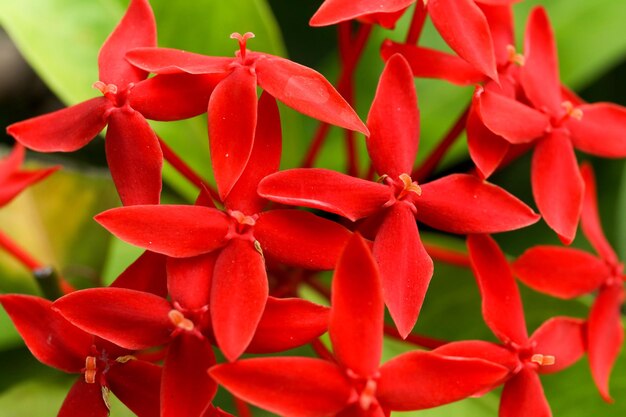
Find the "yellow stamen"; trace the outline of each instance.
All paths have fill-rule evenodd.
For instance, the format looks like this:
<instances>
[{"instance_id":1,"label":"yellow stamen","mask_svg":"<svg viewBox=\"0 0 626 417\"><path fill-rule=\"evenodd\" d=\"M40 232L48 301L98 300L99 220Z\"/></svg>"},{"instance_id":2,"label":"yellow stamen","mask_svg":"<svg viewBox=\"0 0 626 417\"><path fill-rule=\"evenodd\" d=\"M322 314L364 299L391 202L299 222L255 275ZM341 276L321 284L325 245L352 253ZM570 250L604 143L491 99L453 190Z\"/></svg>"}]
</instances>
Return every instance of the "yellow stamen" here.
<instances>
[{"instance_id":1,"label":"yellow stamen","mask_svg":"<svg viewBox=\"0 0 626 417\"><path fill-rule=\"evenodd\" d=\"M194 329L194 325L192 321L186 318L180 311L176 310L172 310L167 314L173 324L182 329L187 331L191 331Z\"/></svg>"},{"instance_id":2,"label":"yellow stamen","mask_svg":"<svg viewBox=\"0 0 626 417\"><path fill-rule=\"evenodd\" d=\"M534 354L531 358L531 362L537 363L541 366L547 366L554 365L555 363L555 356L551 355Z\"/></svg>"},{"instance_id":3,"label":"yellow stamen","mask_svg":"<svg viewBox=\"0 0 626 417\"><path fill-rule=\"evenodd\" d=\"M569 116L577 120L581 120L583 116L583 111L579 108L574 107L574 105L569 101L564 101L561 105L566 111Z\"/></svg>"},{"instance_id":4,"label":"yellow stamen","mask_svg":"<svg viewBox=\"0 0 626 417\"><path fill-rule=\"evenodd\" d=\"M404 173L399 176L399 177L404 184L404 186L403 193L412 192L413 192L419 196L421 196L422 192L421 187L414 181L412 179L408 174Z\"/></svg>"},{"instance_id":5,"label":"yellow stamen","mask_svg":"<svg viewBox=\"0 0 626 417\"><path fill-rule=\"evenodd\" d=\"M97 372L97 362L96 357L91 356L87 356L85 362L85 382L89 384L91 384L95 383L96 376Z\"/></svg>"},{"instance_id":6,"label":"yellow stamen","mask_svg":"<svg viewBox=\"0 0 626 417\"><path fill-rule=\"evenodd\" d=\"M525 64L525 56L522 54L517 53L516 48L512 45L507 45L508 58L509 62L513 63L520 66L524 66Z\"/></svg>"}]
</instances>

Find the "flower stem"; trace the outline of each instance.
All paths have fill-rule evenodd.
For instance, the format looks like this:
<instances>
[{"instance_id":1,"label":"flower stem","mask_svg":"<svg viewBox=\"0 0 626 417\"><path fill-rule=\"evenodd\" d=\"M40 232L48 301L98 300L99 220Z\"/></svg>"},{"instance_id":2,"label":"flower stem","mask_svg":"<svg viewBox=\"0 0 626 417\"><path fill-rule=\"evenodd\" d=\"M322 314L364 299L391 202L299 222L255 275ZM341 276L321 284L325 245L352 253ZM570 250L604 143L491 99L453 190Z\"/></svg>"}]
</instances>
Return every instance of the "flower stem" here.
<instances>
[{"instance_id":1,"label":"flower stem","mask_svg":"<svg viewBox=\"0 0 626 417\"><path fill-rule=\"evenodd\" d=\"M239 417L253 417L253 415L250 409L250 408L246 402L234 395L233 396L233 400L238 413Z\"/></svg>"},{"instance_id":2,"label":"flower stem","mask_svg":"<svg viewBox=\"0 0 626 417\"><path fill-rule=\"evenodd\" d=\"M331 361L335 362L335 358L334 356L322 341L318 339L316 339L310 343L311 346L315 352L318 357L322 359Z\"/></svg>"},{"instance_id":3,"label":"flower stem","mask_svg":"<svg viewBox=\"0 0 626 417\"><path fill-rule=\"evenodd\" d=\"M471 266L469 258L467 254L460 251L453 250L437 245L424 243L424 246L427 252L434 260L446 263L452 265L461 267L465 267L469 268Z\"/></svg>"},{"instance_id":4,"label":"flower stem","mask_svg":"<svg viewBox=\"0 0 626 417\"><path fill-rule=\"evenodd\" d=\"M415 5L415 8L405 42L407 44L416 45L418 42L422 32L424 26L425 20L427 13L426 7L423 0L418 0Z\"/></svg>"},{"instance_id":5,"label":"flower stem","mask_svg":"<svg viewBox=\"0 0 626 417\"><path fill-rule=\"evenodd\" d=\"M16 243L7 235L0 230L0 247L4 249L8 253L11 255L24 266L31 271L35 271L43 268L45 266L33 257Z\"/></svg>"},{"instance_id":6,"label":"flower stem","mask_svg":"<svg viewBox=\"0 0 626 417\"><path fill-rule=\"evenodd\" d=\"M421 165L413 171L411 177L418 182L424 181L436 168L439 163L453 144L454 144L464 130L469 112L469 105L458 118L452 127L441 140L437 146Z\"/></svg>"},{"instance_id":7,"label":"flower stem","mask_svg":"<svg viewBox=\"0 0 626 417\"><path fill-rule=\"evenodd\" d=\"M159 137L158 139L165 159L168 163L190 182L199 188L203 186L206 187L213 199L220 201L219 196L215 189L209 184L187 164L169 147L166 142Z\"/></svg>"}]
</instances>

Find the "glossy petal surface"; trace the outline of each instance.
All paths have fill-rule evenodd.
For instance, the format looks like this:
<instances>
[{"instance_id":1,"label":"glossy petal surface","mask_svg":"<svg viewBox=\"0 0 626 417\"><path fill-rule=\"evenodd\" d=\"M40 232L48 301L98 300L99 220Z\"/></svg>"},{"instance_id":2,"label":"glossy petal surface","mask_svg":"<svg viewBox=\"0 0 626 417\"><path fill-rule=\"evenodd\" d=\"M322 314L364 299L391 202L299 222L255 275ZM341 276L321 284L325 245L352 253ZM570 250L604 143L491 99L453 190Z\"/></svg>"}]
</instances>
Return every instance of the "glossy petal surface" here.
<instances>
[{"instance_id":1,"label":"glossy petal surface","mask_svg":"<svg viewBox=\"0 0 626 417\"><path fill-rule=\"evenodd\" d=\"M584 320L565 317L554 317L543 324L535 331L531 337L531 341L536 344L534 351L544 355L551 355L555 357L555 365L540 366L539 372L544 373L553 373L558 372L570 366L582 358L585 352L585 344L586 340Z\"/></svg>"},{"instance_id":2,"label":"glossy petal surface","mask_svg":"<svg viewBox=\"0 0 626 417\"><path fill-rule=\"evenodd\" d=\"M211 369L210 374L217 382L235 395L251 403L276 414L297 417L316 417L333 415L346 406L352 387L339 367L332 363L318 359L294 357L269 358L256 358L218 366Z\"/></svg>"},{"instance_id":3,"label":"glossy petal surface","mask_svg":"<svg viewBox=\"0 0 626 417\"><path fill-rule=\"evenodd\" d=\"M422 243L414 216L408 205L397 203L386 212L383 222L375 238L373 250L375 259L379 265L385 302L401 336L405 337L410 333L416 322L434 269L433 264Z\"/></svg>"},{"instance_id":4,"label":"glossy petal surface","mask_svg":"<svg viewBox=\"0 0 626 417\"><path fill-rule=\"evenodd\" d=\"M390 189L385 185L352 177L332 170L312 168L313 169L292 169L276 173L265 178L259 185L258 191L260 195L270 200L280 203L315 208L334 213L354 221L372 214L381 209L386 202L392 198Z\"/></svg>"},{"instance_id":5,"label":"glossy petal surface","mask_svg":"<svg viewBox=\"0 0 626 417\"><path fill-rule=\"evenodd\" d=\"M70 390L63 403L57 417L108 417L109 411L103 399L102 388L100 384L90 384L86 383L83 377L79 377Z\"/></svg>"},{"instance_id":6,"label":"glossy petal surface","mask_svg":"<svg viewBox=\"0 0 626 417\"><path fill-rule=\"evenodd\" d=\"M209 252L220 247L225 243L224 238L228 228L229 222L225 214L215 209L197 206L160 205L162 206L134 206L112 209L99 214L95 218L98 222L117 237L131 244L159 253L175 257L189 257Z\"/></svg>"},{"instance_id":7,"label":"glossy petal surface","mask_svg":"<svg viewBox=\"0 0 626 417\"><path fill-rule=\"evenodd\" d=\"M107 373L107 383L114 395L119 399L131 410L140 417L158 417L160 414L160 401L161 367L151 363L138 360L131 360L123 364L117 364L111 367Z\"/></svg>"},{"instance_id":8,"label":"glossy petal surface","mask_svg":"<svg viewBox=\"0 0 626 417\"><path fill-rule=\"evenodd\" d=\"M311 19L310 26L325 26L375 13L389 13L404 9L416 1L414 0L388 0L384 1L370 0L355 1L353 0L326 0Z\"/></svg>"},{"instance_id":9,"label":"glossy petal surface","mask_svg":"<svg viewBox=\"0 0 626 417\"><path fill-rule=\"evenodd\" d=\"M499 412L499 417L551 417L552 415L549 405L545 397L539 376L532 370L528 368L524 368L505 384L502 394Z\"/></svg>"},{"instance_id":10,"label":"glossy petal surface","mask_svg":"<svg viewBox=\"0 0 626 417\"><path fill-rule=\"evenodd\" d=\"M111 285L111 287L126 288L144 292L148 292L164 298L168 295L167 287L166 264L166 257L160 254L148 251L146 251L127 268L124 271Z\"/></svg>"},{"instance_id":11,"label":"glossy petal surface","mask_svg":"<svg viewBox=\"0 0 626 417\"><path fill-rule=\"evenodd\" d=\"M187 258L167 258L167 286L172 300L178 302L183 308L191 310L200 309L209 304L212 279L217 253L214 252Z\"/></svg>"},{"instance_id":12,"label":"glossy petal surface","mask_svg":"<svg viewBox=\"0 0 626 417\"><path fill-rule=\"evenodd\" d=\"M41 152L71 152L83 147L102 131L107 122L104 116L106 110L110 105L109 100L103 97L97 97L64 109L13 124L7 127L7 132L19 142L28 148Z\"/></svg>"},{"instance_id":13,"label":"glossy petal surface","mask_svg":"<svg viewBox=\"0 0 626 417\"><path fill-rule=\"evenodd\" d=\"M534 151L531 168L531 178L533 193L537 206L545 221L559 236L564 244L569 244L575 236L582 209L584 185L577 163L572 145L567 134L561 130L555 130L539 142Z\"/></svg>"},{"instance_id":14,"label":"glossy petal surface","mask_svg":"<svg viewBox=\"0 0 626 417\"><path fill-rule=\"evenodd\" d=\"M485 126L481 119L477 107L476 99L469 113L466 128L469 152L472 159L483 178L488 178L497 168L505 157L511 145L505 139L500 136L495 134Z\"/></svg>"},{"instance_id":15,"label":"glossy petal surface","mask_svg":"<svg viewBox=\"0 0 626 417\"><path fill-rule=\"evenodd\" d=\"M174 74L178 73L199 74L226 74L230 72L229 67L235 58L223 57L214 57L202 55L181 50L166 48L137 48L126 53L127 60L135 66L149 72L157 74Z\"/></svg>"},{"instance_id":16,"label":"glossy petal surface","mask_svg":"<svg viewBox=\"0 0 626 417\"><path fill-rule=\"evenodd\" d=\"M216 261L213 279L210 308L214 332L218 345L228 360L234 361L242 354L251 341L264 310L268 295L268 285L263 256L255 248L252 242L233 238L220 253Z\"/></svg>"},{"instance_id":17,"label":"glossy petal surface","mask_svg":"<svg viewBox=\"0 0 626 417\"><path fill-rule=\"evenodd\" d=\"M572 134L572 140L576 148L588 153L602 157L615 158L622 158L626 156L626 140L623 133L626 129L626 108L610 103L597 103L584 105L577 107L583 113L582 120L571 119L566 123L567 128Z\"/></svg>"}]
</instances>

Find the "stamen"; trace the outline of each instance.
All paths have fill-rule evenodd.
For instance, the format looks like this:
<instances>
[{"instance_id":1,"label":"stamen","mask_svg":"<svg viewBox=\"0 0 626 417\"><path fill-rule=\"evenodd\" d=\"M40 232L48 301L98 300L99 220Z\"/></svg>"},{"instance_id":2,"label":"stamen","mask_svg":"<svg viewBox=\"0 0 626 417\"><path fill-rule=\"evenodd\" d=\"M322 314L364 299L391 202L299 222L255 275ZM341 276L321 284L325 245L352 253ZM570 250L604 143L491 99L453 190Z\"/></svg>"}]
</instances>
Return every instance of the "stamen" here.
<instances>
[{"instance_id":1,"label":"stamen","mask_svg":"<svg viewBox=\"0 0 626 417\"><path fill-rule=\"evenodd\" d=\"M118 90L117 86L114 84L106 84L102 81L98 81L93 84L93 88L95 88L99 90L103 95L110 94L117 94Z\"/></svg>"},{"instance_id":2,"label":"stamen","mask_svg":"<svg viewBox=\"0 0 626 417\"><path fill-rule=\"evenodd\" d=\"M187 331L191 331L194 330L194 326L193 322L185 317L180 311L176 310L171 310L168 314L168 316L174 325L178 326L177 327Z\"/></svg>"},{"instance_id":3,"label":"stamen","mask_svg":"<svg viewBox=\"0 0 626 417\"><path fill-rule=\"evenodd\" d=\"M364 410L369 410L370 407L375 398L376 391L377 385L375 381L370 378L366 383L366 384L359 398L359 403L360 407Z\"/></svg>"},{"instance_id":4,"label":"stamen","mask_svg":"<svg viewBox=\"0 0 626 417\"><path fill-rule=\"evenodd\" d=\"M255 217L256 216L248 216L241 212L236 210L229 210L228 213L231 217L235 219L239 224L244 225L254 226L256 224Z\"/></svg>"},{"instance_id":5,"label":"stamen","mask_svg":"<svg viewBox=\"0 0 626 417\"><path fill-rule=\"evenodd\" d=\"M404 188L402 194L404 195L409 192L413 192L419 196L421 196L422 192L421 187L414 181L412 179L408 174L404 173L399 176L399 177L404 184Z\"/></svg>"},{"instance_id":6,"label":"stamen","mask_svg":"<svg viewBox=\"0 0 626 417\"><path fill-rule=\"evenodd\" d=\"M534 363L536 363L541 366L547 366L554 365L555 363L555 356L551 355L534 354L531 358L530 361Z\"/></svg>"},{"instance_id":7,"label":"stamen","mask_svg":"<svg viewBox=\"0 0 626 417\"><path fill-rule=\"evenodd\" d=\"M136 360L137 359L135 356L131 355L124 355L126 356L121 356L117 357L115 361L122 364L126 363L132 360Z\"/></svg>"},{"instance_id":8,"label":"stamen","mask_svg":"<svg viewBox=\"0 0 626 417\"><path fill-rule=\"evenodd\" d=\"M240 49L240 56L242 60L245 59L246 49L247 40L255 37L254 33L250 32L246 32L246 33L242 35L236 32L230 35L230 38L238 40Z\"/></svg>"},{"instance_id":9,"label":"stamen","mask_svg":"<svg viewBox=\"0 0 626 417\"><path fill-rule=\"evenodd\" d=\"M96 357L88 356L85 361L85 383L91 384L95 383L96 376L97 372L97 361Z\"/></svg>"},{"instance_id":10,"label":"stamen","mask_svg":"<svg viewBox=\"0 0 626 417\"><path fill-rule=\"evenodd\" d=\"M525 56L522 54L517 53L516 48L512 45L507 45L508 58L509 62L513 63L520 66L524 66L525 64Z\"/></svg>"},{"instance_id":11,"label":"stamen","mask_svg":"<svg viewBox=\"0 0 626 417\"><path fill-rule=\"evenodd\" d=\"M569 101L564 101L561 105L566 111L568 116L577 120L581 120L583 116L583 111L579 108L574 107L574 105Z\"/></svg>"}]
</instances>

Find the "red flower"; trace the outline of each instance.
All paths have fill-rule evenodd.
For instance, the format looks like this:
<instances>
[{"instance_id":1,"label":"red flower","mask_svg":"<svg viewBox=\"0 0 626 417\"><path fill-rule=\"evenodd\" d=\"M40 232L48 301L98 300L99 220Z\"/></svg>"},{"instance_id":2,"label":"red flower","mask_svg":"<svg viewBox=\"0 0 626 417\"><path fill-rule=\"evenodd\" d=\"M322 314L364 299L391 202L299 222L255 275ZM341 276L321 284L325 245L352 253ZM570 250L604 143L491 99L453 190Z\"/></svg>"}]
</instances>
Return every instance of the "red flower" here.
<instances>
[{"instance_id":1,"label":"red flower","mask_svg":"<svg viewBox=\"0 0 626 417\"><path fill-rule=\"evenodd\" d=\"M161 376L161 368L150 363L135 359L132 352L99 339L79 329L68 322L52 308L52 302L36 297L24 295L0 295L0 302L10 317L31 352L40 362L65 372L81 374L69 392L59 412L58 417L73 417L87 415L97 417L107 417L109 412L106 400L109 389L139 417L156 417L160 416L158 395Z\"/></svg>"},{"instance_id":2,"label":"red flower","mask_svg":"<svg viewBox=\"0 0 626 417\"><path fill-rule=\"evenodd\" d=\"M367 147L375 169L380 174L382 183L369 181L322 169L296 169L279 172L266 177L259 185L259 194L275 202L315 208L335 213L354 221L367 218L366 225L378 227L374 243L374 255L380 267L386 303L401 335L406 338L416 321L433 271L432 262L421 243L415 218L432 227L449 232L463 234L469 233L498 232L519 228L536 222L538 218L528 207L505 191L473 176L461 174L450 175L426 184L419 185L410 178L419 140L419 115L411 71L405 59L400 55L395 55L387 61L368 119L371 135L367 140Z\"/></svg>"},{"instance_id":3,"label":"red flower","mask_svg":"<svg viewBox=\"0 0 626 417\"><path fill-rule=\"evenodd\" d=\"M467 241L473 270L477 280L482 297L482 309L484 320L503 345L499 345L482 341L464 341L451 343L434 350L441 353L460 356L479 357L507 366L510 370L502 394L499 413L500 417L551 417L551 412L543 391L538 374L558 372L576 362L584 354L584 321L565 317L558 317L548 320L528 338L523 309L519 291L504 255L493 239L486 235L470 235Z\"/></svg>"},{"instance_id":4,"label":"red flower","mask_svg":"<svg viewBox=\"0 0 626 417\"><path fill-rule=\"evenodd\" d=\"M332 302L329 331L337 362L301 357L274 357L245 360L212 368L210 374L222 385L242 399L281 415L314 417L330 416L386 416L392 410L405 411L429 408L461 399L485 389L506 375L505 368L483 360L452 357L431 352L416 351L401 355L380 367L384 308L381 283L376 264L365 240L357 234L348 243L339 261L332 283Z\"/></svg>"},{"instance_id":5,"label":"red flower","mask_svg":"<svg viewBox=\"0 0 626 417\"><path fill-rule=\"evenodd\" d=\"M9 156L0 161L0 207L7 204L28 187L33 184L42 180L54 172L60 168L56 167L28 171L20 170L25 154L24 146L16 144Z\"/></svg>"},{"instance_id":6,"label":"red flower","mask_svg":"<svg viewBox=\"0 0 626 417\"><path fill-rule=\"evenodd\" d=\"M624 334L620 311L625 295L623 283L626 278L623 265L608 242L603 232L598 213L595 181L591 166L584 164L581 169L582 176L585 182L585 193L582 215L582 226L583 232L600 257L595 256L577 249L548 246L537 246L526 251L513 265L515 274L525 283L536 290L557 297L567 299L598 291L598 294L591 309L587 326L587 348L593 378L605 401L611 401L608 387L609 377L622 345Z\"/></svg>"},{"instance_id":7,"label":"red flower","mask_svg":"<svg viewBox=\"0 0 626 417\"><path fill-rule=\"evenodd\" d=\"M612 104L605 103L576 105L563 90L559 81L557 56L553 33L545 11L541 8L535 8L530 16L526 33L525 48L526 53L525 62L521 69L521 81L525 94L531 105L487 90L478 90L479 110L482 120L490 130L514 144L535 144L532 165L531 179L535 201L546 222L559 236L564 243L569 243L573 240L582 208L583 192L583 182L578 169L574 148L603 157L626 157L626 142L622 133L626 128L626 109Z\"/></svg>"},{"instance_id":8,"label":"red flower","mask_svg":"<svg viewBox=\"0 0 626 417\"><path fill-rule=\"evenodd\" d=\"M223 78L212 94L208 104L209 133L212 163L220 197L224 200L242 173L251 154L257 121L257 85L287 105L307 115L329 123L367 134L367 130L354 111L325 78L314 70L273 55L248 51L246 47L247 40L255 36L249 32L243 35L235 33L230 37L238 40L240 48L235 58L205 56L172 49L141 48L128 52L127 59L136 66L156 74L217 74Z\"/></svg>"},{"instance_id":9,"label":"red flower","mask_svg":"<svg viewBox=\"0 0 626 417\"><path fill-rule=\"evenodd\" d=\"M82 148L108 125L105 144L108 164L122 202L126 205L158 203L161 189L161 172L163 156L156 136L144 117L168 120L190 117L203 112L214 82L212 78L195 78L193 84L187 76L147 79L147 73L130 65L124 58L126 51L135 47L156 45L156 30L153 13L147 0L132 0L124 17L101 48L98 60L100 80L93 85L102 92L104 97L94 98L71 107L14 124L7 128L7 132L27 147L42 152L69 152Z\"/></svg>"}]
</instances>

